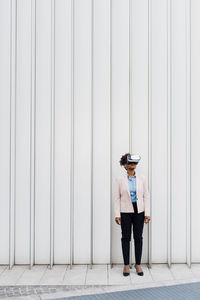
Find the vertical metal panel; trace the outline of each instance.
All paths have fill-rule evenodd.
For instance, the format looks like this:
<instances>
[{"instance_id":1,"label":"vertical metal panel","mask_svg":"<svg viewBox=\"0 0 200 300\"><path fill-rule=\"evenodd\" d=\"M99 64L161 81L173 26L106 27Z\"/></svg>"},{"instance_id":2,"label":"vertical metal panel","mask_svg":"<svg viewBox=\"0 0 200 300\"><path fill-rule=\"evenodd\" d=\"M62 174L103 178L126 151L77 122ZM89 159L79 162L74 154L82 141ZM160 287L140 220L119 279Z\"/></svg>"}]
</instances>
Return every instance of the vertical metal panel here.
<instances>
[{"instance_id":1,"label":"vertical metal panel","mask_svg":"<svg viewBox=\"0 0 200 300\"><path fill-rule=\"evenodd\" d=\"M110 0L110 268L112 268L112 236L112 196L113 192L112 185L112 171L113 173L112 166L112 0Z\"/></svg>"},{"instance_id":2,"label":"vertical metal panel","mask_svg":"<svg viewBox=\"0 0 200 300\"><path fill-rule=\"evenodd\" d=\"M149 101L148 110L148 161L149 165L148 170L149 187L150 201L150 213L151 219L148 225L148 267L151 268L152 260L152 1L148 0L148 103Z\"/></svg>"},{"instance_id":3,"label":"vertical metal panel","mask_svg":"<svg viewBox=\"0 0 200 300\"><path fill-rule=\"evenodd\" d=\"M186 67L186 201L187 213L186 217L187 233L186 238L187 236L187 255L186 260L189 267L191 267L191 0L186 0L186 5L185 9L186 15Z\"/></svg>"},{"instance_id":4,"label":"vertical metal panel","mask_svg":"<svg viewBox=\"0 0 200 300\"><path fill-rule=\"evenodd\" d=\"M54 265L65 263L69 264L70 252L70 151L71 143L70 139L71 121L71 43L71 1L59 0L61 1L55 1L55 193L54 216Z\"/></svg>"},{"instance_id":5,"label":"vertical metal panel","mask_svg":"<svg viewBox=\"0 0 200 300\"><path fill-rule=\"evenodd\" d=\"M191 180L192 184L191 189L191 234L192 232L191 241L191 263L200 263L200 250L199 219L199 196L198 198L199 190L199 176L200 162L199 158L200 146L199 115L200 103L199 99L200 97L200 87L199 83L200 73L200 41L199 36L200 20L199 16L200 12L200 0L192 0L191 3L191 61Z\"/></svg>"},{"instance_id":6,"label":"vertical metal panel","mask_svg":"<svg viewBox=\"0 0 200 300\"><path fill-rule=\"evenodd\" d=\"M132 150L132 111L133 113L132 108L132 75L132 48L131 50L132 42L132 38L131 40L132 32L132 0L129 0L129 151L131 154Z\"/></svg>"},{"instance_id":7,"label":"vertical metal panel","mask_svg":"<svg viewBox=\"0 0 200 300\"><path fill-rule=\"evenodd\" d=\"M35 234L34 230L35 222L35 106L36 86L36 82L35 78L36 74L36 0L32 0L31 3L31 92L30 97L31 101L30 106L30 229L29 254L29 258L30 270L35 262L34 257Z\"/></svg>"},{"instance_id":8,"label":"vertical metal panel","mask_svg":"<svg viewBox=\"0 0 200 300\"><path fill-rule=\"evenodd\" d=\"M10 1L6 0L7 1L0 1L0 37L1 41L0 54L0 116L1 123L0 128L0 144L1 142L0 151L1 151L0 160L1 169L0 176L1 185L0 192L0 234L1 238L0 255L0 264L9 264L9 226L10 218L9 220L10 194L9 196L10 190L9 183L10 177L10 134L10 58L11 54L10 49L10 21Z\"/></svg>"},{"instance_id":9,"label":"vertical metal panel","mask_svg":"<svg viewBox=\"0 0 200 300\"><path fill-rule=\"evenodd\" d=\"M167 134L167 192L168 198L167 196L168 202L168 216L167 220L168 224L168 234L167 238L168 244L168 264L169 268L171 266L172 258L172 247L171 243L172 235L172 212L171 208L172 198L172 157L171 159L172 151L172 126L171 122L172 118L171 103L171 70L171 0L167 0L167 129L168 127Z\"/></svg>"},{"instance_id":10,"label":"vertical metal panel","mask_svg":"<svg viewBox=\"0 0 200 300\"><path fill-rule=\"evenodd\" d=\"M15 210L16 188L16 157L16 49L17 15L17 5L16 0L11 0L10 3L10 146L9 169L9 268L11 269L15 262Z\"/></svg>"},{"instance_id":11,"label":"vertical metal panel","mask_svg":"<svg viewBox=\"0 0 200 300\"><path fill-rule=\"evenodd\" d=\"M132 71L132 52L131 48L132 42L131 36L132 32L132 0L129 0L129 152L132 153L132 117L133 113L132 108L132 79L131 75ZM132 261L133 243L132 234L131 234L130 253L130 268L132 268Z\"/></svg>"},{"instance_id":12,"label":"vertical metal panel","mask_svg":"<svg viewBox=\"0 0 200 300\"><path fill-rule=\"evenodd\" d=\"M72 265L74 261L74 0L71 0L71 138L71 148L70 159L71 157L70 164L70 269L72 269Z\"/></svg>"},{"instance_id":13,"label":"vertical metal panel","mask_svg":"<svg viewBox=\"0 0 200 300\"><path fill-rule=\"evenodd\" d=\"M54 249L54 204L55 176L55 0L51 0L51 120L50 118L51 133L50 148L51 146L50 153L50 267L51 269L53 265Z\"/></svg>"},{"instance_id":14,"label":"vertical metal panel","mask_svg":"<svg viewBox=\"0 0 200 300\"><path fill-rule=\"evenodd\" d=\"M93 34L94 28L94 5L93 0L91 0L91 232L90 245L91 249L90 250L91 254L90 261L90 268L92 268L93 260L93 133L94 135L93 128L93 117L94 113L93 100L93 55L94 41L93 36L94 38L94 32Z\"/></svg>"},{"instance_id":15,"label":"vertical metal panel","mask_svg":"<svg viewBox=\"0 0 200 300\"><path fill-rule=\"evenodd\" d=\"M44 263L49 264L50 260L50 194L51 190L50 183L51 185L50 178L51 174L50 165L51 155L50 151L51 139L51 1L47 0L42 1L37 1L36 6L36 13L37 17L36 28L36 88L36 162L35 169L36 173L35 182L36 186L35 191L35 259L36 263ZM41 228L41 222L42 224L42 231Z\"/></svg>"},{"instance_id":16,"label":"vertical metal panel","mask_svg":"<svg viewBox=\"0 0 200 300\"><path fill-rule=\"evenodd\" d=\"M132 148L132 118L131 120L132 114L132 91L131 80L132 62L132 55L131 47L132 41L131 36L132 32L131 27L132 29L132 0L129 0L129 151L131 154Z\"/></svg>"},{"instance_id":17,"label":"vertical metal panel","mask_svg":"<svg viewBox=\"0 0 200 300\"><path fill-rule=\"evenodd\" d=\"M91 161L91 0L84 1L80 0L75 2L75 51L74 77L75 82L74 99L75 124L74 141L75 141L74 154L75 159L74 162L74 182L76 185L76 189L74 189L74 262L79 263L83 263L87 260L88 264L90 264L90 251L91 233L90 235L91 223ZM80 173L85 174L80 181ZM83 237L84 243L82 240Z\"/></svg>"},{"instance_id":18,"label":"vertical metal panel","mask_svg":"<svg viewBox=\"0 0 200 300\"><path fill-rule=\"evenodd\" d=\"M94 53L93 58L93 108L93 138L93 186L93 234L93 264L104 262L109 264L110 256L110 187L110 114L110 73L109 69L110 65L110 36L109 32L110 24L110 0L99 0L93 1L94 5L94 11L93 52ZM102 229L101 223L103 217L104 221L104 226ZM101 250L100 244L104 244L104 246Z\"/></svg>"}]
</instances>

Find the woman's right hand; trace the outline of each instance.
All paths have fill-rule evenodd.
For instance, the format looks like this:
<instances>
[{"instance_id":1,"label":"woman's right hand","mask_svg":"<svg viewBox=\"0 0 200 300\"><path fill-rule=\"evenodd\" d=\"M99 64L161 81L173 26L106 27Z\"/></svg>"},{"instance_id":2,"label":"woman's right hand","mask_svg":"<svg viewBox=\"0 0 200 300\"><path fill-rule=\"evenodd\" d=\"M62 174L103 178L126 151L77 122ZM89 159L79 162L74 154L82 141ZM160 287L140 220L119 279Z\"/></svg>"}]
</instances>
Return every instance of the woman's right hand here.
<instances>
[{"instance_id":1,"label":"woman's right hand","mask_svg":"<svg viewBox=\"0 0 200 300\"><path fill-rule=\"evenodd\" d=\"M121 218L120 217L116 217L115 220L118 225L122 224L121 223Z\"/></svg>"}]
</instances>

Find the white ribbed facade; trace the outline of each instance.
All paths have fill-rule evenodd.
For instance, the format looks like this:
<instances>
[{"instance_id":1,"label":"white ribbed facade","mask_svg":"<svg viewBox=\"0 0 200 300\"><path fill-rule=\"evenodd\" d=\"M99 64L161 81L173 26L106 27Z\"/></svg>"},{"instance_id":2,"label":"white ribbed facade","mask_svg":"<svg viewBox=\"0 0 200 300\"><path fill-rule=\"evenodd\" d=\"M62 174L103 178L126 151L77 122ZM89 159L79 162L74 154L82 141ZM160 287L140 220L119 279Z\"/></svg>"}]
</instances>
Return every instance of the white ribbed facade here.
<instances>
[{"instance_id":1,"label":"white ribbed facade","mask_svg":"<svg viewBox=\"0 0 200 300\"><path fill-rule=\"evenodd\" d=\"M0 171L0 264L51 264L89 264L122 263L121 238L121 227L115 223L113 214L114 188L115 178L121 174L120 157L127 152L139 153L142 158L137 169L147 177L151 198L151 223L144 226L142 263L185 263L189 265L200 261L199 213L200 209L199 183L200 151L199 113L200 109L200 49L199 28L200 0L6 0L0 0L0 9ZM134 262L134 251L132 246L132 262Z\"/></svg>"}]
</instances>

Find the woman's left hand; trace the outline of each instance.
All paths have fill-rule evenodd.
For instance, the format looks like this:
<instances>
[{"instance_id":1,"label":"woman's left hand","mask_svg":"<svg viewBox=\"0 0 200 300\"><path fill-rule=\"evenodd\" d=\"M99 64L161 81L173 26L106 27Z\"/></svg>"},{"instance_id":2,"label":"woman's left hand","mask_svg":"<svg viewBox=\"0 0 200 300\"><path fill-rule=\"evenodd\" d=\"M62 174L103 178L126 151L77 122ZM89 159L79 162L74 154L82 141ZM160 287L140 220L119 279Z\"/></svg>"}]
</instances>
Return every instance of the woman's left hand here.
<instances>
[{"instance_id":1,"label":"woman's left hand","mask_svg":"<svg viewBox=\"0 0 200 300\"><path fill-rule=\"evenodd\" d=\"M150 216L145 216L145 221L143 221L147 224L148 224L150 220Z\"/></svg>"}]
</instances>

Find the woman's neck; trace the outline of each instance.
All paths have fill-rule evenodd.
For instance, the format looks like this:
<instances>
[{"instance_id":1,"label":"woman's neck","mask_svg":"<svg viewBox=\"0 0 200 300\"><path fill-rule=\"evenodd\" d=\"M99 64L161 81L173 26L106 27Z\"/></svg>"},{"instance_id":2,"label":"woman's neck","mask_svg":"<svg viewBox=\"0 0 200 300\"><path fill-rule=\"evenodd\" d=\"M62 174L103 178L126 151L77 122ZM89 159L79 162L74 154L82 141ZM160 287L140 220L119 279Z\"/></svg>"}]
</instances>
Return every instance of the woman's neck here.
<instances>
[{"instance_id":1,"label":"woman's neck","mask_svg":"<svg viewBox=\"0 0 200 300\"><path fill-rule=\"evenodd\" d=\"M131 177L133 177L135 174L135 170L130 170L132 171L128 170L127 171L128 175Z\"/></svg>"}]
</instances>

